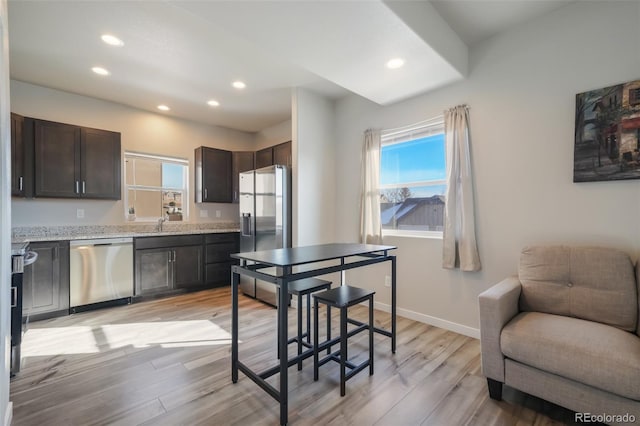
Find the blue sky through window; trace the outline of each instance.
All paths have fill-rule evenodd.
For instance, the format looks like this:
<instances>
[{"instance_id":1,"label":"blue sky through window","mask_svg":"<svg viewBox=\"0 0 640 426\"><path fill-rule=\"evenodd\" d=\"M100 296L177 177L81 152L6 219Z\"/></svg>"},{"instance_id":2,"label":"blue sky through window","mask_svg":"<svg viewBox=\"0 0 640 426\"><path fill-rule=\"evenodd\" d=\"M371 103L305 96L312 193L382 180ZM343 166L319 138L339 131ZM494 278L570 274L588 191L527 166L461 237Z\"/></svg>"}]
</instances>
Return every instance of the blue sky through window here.
<instances>
[{"instance_id":1,"label":"blue sky through window","mask_svg":"<svg viewBox=\"0 0 640 426\"><path fill-rule=\"evenodd\" d=\"M382 185L392 185L413 182L436 180L444 180L446 172L445 163L445 148L444 133L434 135L406 142L382 146L381 153L381 170L380 179Z\"/></svg>"},{"instance_id":2,"label":"blue sky through window","mask_svg":"<svg viewBox=\"0 0 640 426\"><path fill-rule=\"evenodd\" d=\"M181 189L185 187L184 182L184 166L179 164L162 162L162 188L172 188Z\"/></svg>"}]
</instances>

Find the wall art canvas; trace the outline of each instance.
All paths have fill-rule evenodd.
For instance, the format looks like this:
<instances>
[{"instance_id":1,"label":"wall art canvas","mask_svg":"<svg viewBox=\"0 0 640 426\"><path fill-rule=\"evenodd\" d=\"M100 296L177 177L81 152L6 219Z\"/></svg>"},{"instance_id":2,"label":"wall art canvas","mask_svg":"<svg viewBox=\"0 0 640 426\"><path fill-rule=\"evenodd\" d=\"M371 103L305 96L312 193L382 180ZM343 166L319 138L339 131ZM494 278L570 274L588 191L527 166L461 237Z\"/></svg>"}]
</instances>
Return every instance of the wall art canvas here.
<instances>
[{"instance_id":1,"label":"wall art canvas","mask_svg":"<svg viewBox=\"0 0 640 426\"><path fill-rule=\"evenodd\" d=\"M640 178L640 79L630 82L582 93L576 95L574 162L574 182L603 181Z\"/></svg>"}]
</instances>

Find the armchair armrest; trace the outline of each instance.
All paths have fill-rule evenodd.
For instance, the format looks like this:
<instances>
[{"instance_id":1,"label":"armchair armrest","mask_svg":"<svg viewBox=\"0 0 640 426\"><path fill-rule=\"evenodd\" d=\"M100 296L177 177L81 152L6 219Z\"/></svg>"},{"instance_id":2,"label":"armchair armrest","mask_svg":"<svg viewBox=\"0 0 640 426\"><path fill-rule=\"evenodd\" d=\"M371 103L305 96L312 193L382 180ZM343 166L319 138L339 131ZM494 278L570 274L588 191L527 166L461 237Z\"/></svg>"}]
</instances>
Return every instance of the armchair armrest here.
<instances>
[{"instance_id":1,"label":"armchair armrest","mask_svg":"<svg viewBox=\"0 0 640 426\"><path fill-rule=\"evenodd\" d=\"M521 291L521 285L517 275L506 279L488 289L479 295L481 350L482 371L485 376L500 382L504 382L504 357L501 350L500 343L501 330L519 311L519 299Z\"/></svg>"}]
</instances>

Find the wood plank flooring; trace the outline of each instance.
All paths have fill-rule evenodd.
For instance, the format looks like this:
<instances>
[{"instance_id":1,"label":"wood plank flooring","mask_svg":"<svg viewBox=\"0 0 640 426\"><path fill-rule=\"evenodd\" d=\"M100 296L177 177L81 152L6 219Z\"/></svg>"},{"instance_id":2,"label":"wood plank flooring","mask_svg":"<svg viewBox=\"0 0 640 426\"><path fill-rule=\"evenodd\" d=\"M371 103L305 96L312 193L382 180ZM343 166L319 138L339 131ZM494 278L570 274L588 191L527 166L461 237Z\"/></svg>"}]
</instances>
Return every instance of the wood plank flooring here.
<instances>
[{"instance_id":1,"label":"wood plank flooring","mask_svg":"<svg viewBox=\"0 0 640 426\"><path fill-rule=\"evenodd\" d=\"M22 371L10 383L14 425L273 425L279 424L279 408L276 402L241 373L237 385L230 381L230 289L222 288L31 323L24 338ZM289 423L295 425L554 425L572 422L572 413L506 387L502 402L490 401L480 369L479 341L404 318L398 318L398 348L395 356L390 352L390 338L375 335L375 375L369 376L365 370L347 382L347 395L340 398L338 364L330 363L320 367L320 381L313 382L312 359L305 360L302 372L293 367L289 371ZM240 296L240 359L258 369L275 365L276 310L252 299ZM366 357L368 335L362 333L350 341L349 356L358 359ZM376 310L375 320L378 326L389 327L390 315ZM350 317L367 320L366 308L357 306ZM295 333L296 310L290 310L290 335ZM277 388L277 375L270 379ZM332 324L336 327L339 322L336 316Z\"/></svg>"}]
</instances>

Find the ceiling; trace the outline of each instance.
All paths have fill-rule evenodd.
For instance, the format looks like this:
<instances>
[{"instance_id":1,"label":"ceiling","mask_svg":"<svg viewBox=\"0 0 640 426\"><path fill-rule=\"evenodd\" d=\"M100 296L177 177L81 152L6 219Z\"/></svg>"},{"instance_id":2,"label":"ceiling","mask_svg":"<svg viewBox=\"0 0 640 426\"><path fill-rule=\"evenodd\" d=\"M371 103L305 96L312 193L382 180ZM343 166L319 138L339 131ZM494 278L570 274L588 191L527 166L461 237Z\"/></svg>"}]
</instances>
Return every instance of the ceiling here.
<instances>
[{"instance_id":1,"label":"ceiling","mask_svg":"<svg viewBox=\"0 0 640 426\"><path fill-rule=\"evenodd\" d=\"M30 1L8 0L11 78L203 123L254 132L285 121L291 117L291 88L303 87L333 99L353 92L381 105L390 104L464 78L467 74L468 48L491 36L564 5L571 0L520 0L346 1L106 1ZM124 40L122 47L107 46L99 37L107 32ZM393 71L384 66L393 57L403 57L406 65ZM111 75L101 77L90 71L95 66L105 67ZM235 80L242 80L248 86L240 91L230 85ZM160 104L169 105L171 111L161 112L155 108ZM206 102L213 98L221 104L216 107L207 106Z\"/></svg>"}]
</instances>

